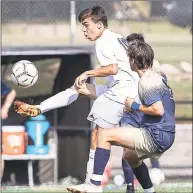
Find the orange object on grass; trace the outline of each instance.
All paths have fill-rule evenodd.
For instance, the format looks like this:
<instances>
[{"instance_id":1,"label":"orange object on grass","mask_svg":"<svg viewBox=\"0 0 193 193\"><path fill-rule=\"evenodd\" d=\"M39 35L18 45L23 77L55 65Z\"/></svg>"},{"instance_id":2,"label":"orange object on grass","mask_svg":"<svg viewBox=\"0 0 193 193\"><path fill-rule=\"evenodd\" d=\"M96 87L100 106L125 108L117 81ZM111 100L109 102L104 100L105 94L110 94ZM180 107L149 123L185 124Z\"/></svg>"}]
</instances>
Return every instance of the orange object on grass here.
<instances>
[{"instance_id":1,"label":"orange object on grass","mask_svg":"<svg viewBox=\"0 0 193 193\"><path fill-rule=\"evenodd\" d=\"M26 136L25 127L23 126L3 126L2 129L2 152L3 154L14 155L23 154L25 152L26 144Z\"/></svg>"}]
</instances>

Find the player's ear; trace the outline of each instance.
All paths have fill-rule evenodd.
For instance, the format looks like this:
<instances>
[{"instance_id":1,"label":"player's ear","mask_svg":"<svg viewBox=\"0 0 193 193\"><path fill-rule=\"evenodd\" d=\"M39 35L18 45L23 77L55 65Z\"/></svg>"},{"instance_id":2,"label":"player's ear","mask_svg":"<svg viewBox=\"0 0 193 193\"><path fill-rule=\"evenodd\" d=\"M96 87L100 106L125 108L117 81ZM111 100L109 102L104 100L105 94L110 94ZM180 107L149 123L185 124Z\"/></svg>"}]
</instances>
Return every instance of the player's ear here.
<instances>
[{"instance_id":1,"label":"player's ear","mask_svg":"<svg viewBox=\"0 0 193 193\"><path fill-rule=\"evenodd\" d=\"M130 62L132 63L133 66L135 63L135 61L132 57Z\"/></svg>"},{"instance_id":2,"label":"player's ear","mask_svg":"<svg viewBox=\"0 0 193 193\"><path fill-rule=\"evenodd\" d=\"M137 62L135 62L136 65L139 70L141 70L143 67L141 63Z\"/></svg>"},{"instance_id":3,"label":"player's ear","mask_svg":"<svg viewBox=\"0 0 193 193\"><path fill-rule=\"evenodd\" d=\"M100 29L101 29L102 25L103 25L101 21L100 20L97 24L97 28Z\"/></svg>"}]
</instances>

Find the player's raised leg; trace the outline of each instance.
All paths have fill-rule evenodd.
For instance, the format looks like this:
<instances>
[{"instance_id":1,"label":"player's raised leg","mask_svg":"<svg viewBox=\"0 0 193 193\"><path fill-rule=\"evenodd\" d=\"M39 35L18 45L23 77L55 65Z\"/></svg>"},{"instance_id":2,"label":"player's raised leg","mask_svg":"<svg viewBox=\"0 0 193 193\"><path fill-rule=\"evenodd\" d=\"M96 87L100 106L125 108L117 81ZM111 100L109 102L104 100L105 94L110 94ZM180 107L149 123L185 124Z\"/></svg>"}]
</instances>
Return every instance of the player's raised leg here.
<instances>
[{"instance_id":1,"label":"player's raised leg","mask_svg":"<svg viewBox=\"0 0 193 193\"><path fill-rule=\"evenodd\" d=\"M20 101L15 101L14 104L15 109L17 113L27 116L36 116L40 114L54 109L63 107L67 106L71 104L78 99L79 95L84 95L92 99L94 99L96 98L96 94L95 85L87 83L85 83L81 85L79 89L76 89L75 86L71 86L73 87L67 89L64 91L60 92L53 96L41 102L40 105L30 105Z\"/></svg>"}]
</instances>

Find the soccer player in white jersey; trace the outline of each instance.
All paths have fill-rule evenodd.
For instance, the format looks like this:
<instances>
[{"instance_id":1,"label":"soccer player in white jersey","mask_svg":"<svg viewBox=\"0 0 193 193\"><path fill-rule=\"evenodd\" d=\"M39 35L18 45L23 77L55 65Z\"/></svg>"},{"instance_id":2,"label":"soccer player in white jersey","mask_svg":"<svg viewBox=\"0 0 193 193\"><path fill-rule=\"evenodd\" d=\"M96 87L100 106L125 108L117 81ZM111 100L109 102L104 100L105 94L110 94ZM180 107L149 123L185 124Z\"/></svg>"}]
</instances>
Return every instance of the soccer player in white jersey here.
<instances>
[{"instance_id":1,"label":"soccer player in white jersey","mask_svg":"<svg viewBox=\"0 0 193 193\"><path fill-rule=\"evenodd\" d=\"M33 107L31 106L24 106L23 103L17 102L15 104L17 113L21 111L21 114L35 116L43 112L53 109L68 105L77 99L83 84L87 81L88 77L105 77L107 81L107 86L104 90L104 94L102 94L96 99L88 116L88 120L92 121L96 126L92 134L92 140L88 163L87 164L87 171L86 182L89 182L93 171L95 150L96 148L97 132L104 128L111 128L117 126L123 114L124 104L127 97L135 98L138 93L137 88L139 77L137 73L132 71L130 67L126 51L127 47L127 41L119 34L112 32L108 27L107 17L102 7L98 6L94 6L94 7L83 10L79 15L78 19L82 25L82 30L86 38L91 41L95 41L96 55L101 67L97 69L87 71L77 77L73 86L65 91L59 93L43 102L38 106ZM87 84L87 87L92 87L91 91L96 92L91 85ZM85 95L93 94L91 92ZM75 189L78 187L73 187L71 188ZM19 108L22 104L22 108ZM77 188L81 190L81 187Z\"/></svg>"}]
</instances>

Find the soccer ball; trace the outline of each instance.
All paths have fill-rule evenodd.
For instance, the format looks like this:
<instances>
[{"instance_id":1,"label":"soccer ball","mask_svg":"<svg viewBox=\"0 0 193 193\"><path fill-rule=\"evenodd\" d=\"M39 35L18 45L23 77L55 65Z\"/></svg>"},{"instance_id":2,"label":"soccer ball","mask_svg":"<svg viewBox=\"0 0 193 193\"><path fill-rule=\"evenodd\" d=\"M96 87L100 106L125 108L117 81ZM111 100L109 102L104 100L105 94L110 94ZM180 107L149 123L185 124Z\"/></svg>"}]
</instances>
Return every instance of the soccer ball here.
<instances>
[{"instance_id":1,"label":"soccer ball","mask_svg":"<svg viewBox=\"0 0 193 193\"><path fill-rule=\"evenodd\" d=\"M158 185L162 183L163 181L164 183L165 177L165 176L163 172L162 170L161 172L161 170L157 168L153 168L153 170L152 168L149 174L153 184L156 185Z\"/></svg>"},{"instance_id":2,"label":"soccer ball","mask_svg":"<svg viewBox=\"0 0 193 193\"><path fill-rule=\"evenodd\" d=\"M26 88L33 86L36 82L38 78L38 71L35 65L31 62L27 60L22 60L18 62L12 67L11 76L11 78L14 83L15 84L21 87Z\"/></svg>"}]
</instances>

